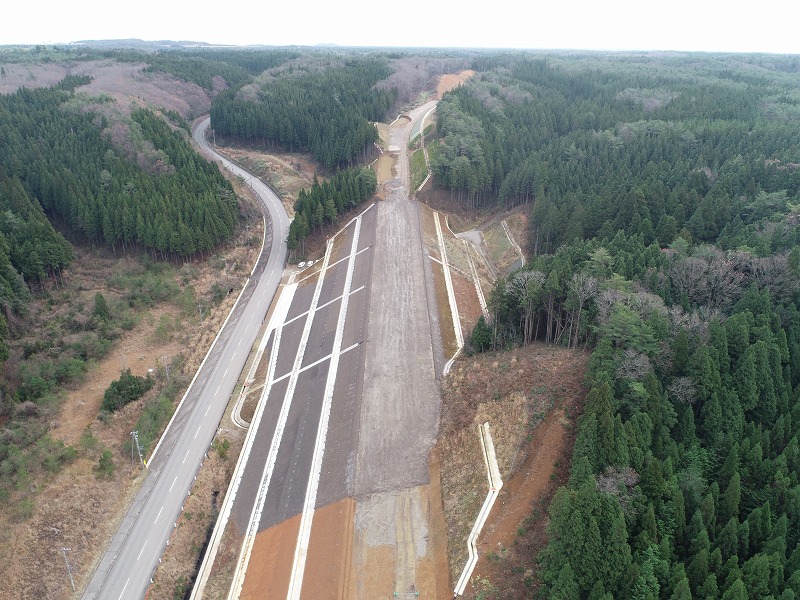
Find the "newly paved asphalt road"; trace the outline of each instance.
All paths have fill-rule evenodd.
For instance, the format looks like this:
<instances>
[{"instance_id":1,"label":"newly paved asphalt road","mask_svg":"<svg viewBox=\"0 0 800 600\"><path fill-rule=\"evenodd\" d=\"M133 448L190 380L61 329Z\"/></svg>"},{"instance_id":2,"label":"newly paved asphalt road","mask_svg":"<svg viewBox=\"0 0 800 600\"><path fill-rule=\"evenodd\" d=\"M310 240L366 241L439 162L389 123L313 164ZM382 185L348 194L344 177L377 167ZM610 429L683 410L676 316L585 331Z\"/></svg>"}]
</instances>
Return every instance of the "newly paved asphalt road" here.
<instances>
[{"instance_id":1,"label":"newly paved asphalt road","mask_svg":"<svg viewBox=\"0 0 800 600\"><path fill-rule=\"evenodd\" d=\"M315 508L352 494L361 386L365 358L367 314L377 213L377 207L373 206L339 233L332 243L327 258L299 275L297 282L284 291L291 299L284 318L272 335L277 342L263 402L263 411L240 484L235 490L229 526L235 528L237 535L252 540L257 533L301 513L307 501ZM321 422L326 412L328 419L323 441L325 446L319 473L315 474L312 463ZM234 588L244 584L246 568L262 569L264 565L250 564L246 543ZM310 489L316 497L308 501ZM330 394L326 403L326 389Z\"/></svg>"},{"instance_id":2,"label":"newly paved asphalt road","mask_svg":"<svg viewBox=\"0 0 800 600\"><path fill-rule=\"evenodd\" d=\"M194 138L206 154L221 162L231 172L245 178L259 197L263 208L267 214L267 234L263 251L237 304L200 369L166 434L151 460L146 478L94 575L83 595L86 600L97 598L116 600L143 598L205 453L210 445L282 276L287 254L285 242L290 222L279 198L261 181L215 153L203 137L209 123L207 118L194 127Z\"/></svg>"},{"instance_id":3,"label":"newly paved asphalt road","mask_svg":"<svg viewBox=\"0 0 800 600\"><path fill-rule=\"evenodd\" d=\"M389 199L372 207L337 234L324 261L298 275L298 283L286 287L282 301L288 305L271 335L273 355L253 439L239 485L235 489L228 524L232 539L244 539L230 596L236 598L254 580L269 566L249 559L257 534L302 513L299 540L279 551L284 555L296 555L292 571L274 575L291 581L288 598L299 598L303 567L298 567L298 557L304 557L302 525L313 510L346 497L362 497L374 493L420 485L428 482L427 458L438 426L438 403L418 209L409 199L406 149L411 126L435 106L433 102L414 110L410 126L393 132L392 143L401 148L398 177L389 186ZM325 449L318 474L314 472L314 451L320 445ZM333 341L345 318L339 346ZM326 403L325 394L333 380L333 391ZM344 316L340 310L345 297L349 299Z\"/></svg>"}]
</instances>

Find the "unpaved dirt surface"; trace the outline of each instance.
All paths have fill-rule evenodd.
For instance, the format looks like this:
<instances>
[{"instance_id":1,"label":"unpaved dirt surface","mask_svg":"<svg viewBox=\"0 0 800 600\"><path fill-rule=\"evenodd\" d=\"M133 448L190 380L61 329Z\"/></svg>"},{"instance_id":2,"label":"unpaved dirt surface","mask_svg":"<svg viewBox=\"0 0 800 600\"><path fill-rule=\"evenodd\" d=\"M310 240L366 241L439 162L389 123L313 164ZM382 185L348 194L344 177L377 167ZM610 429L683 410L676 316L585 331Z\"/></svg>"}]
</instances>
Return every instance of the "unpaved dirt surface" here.
<instances>
[{"instance_id":1,"label":"unpaved dirt surface","mask_svg":"<svg viewBox=\"0 0 800 600\"><path fill-rule=\"evenodd\" d=\"M468 247L450 228L451 215L439 213L443 239L463 336L466 341L483 312L476 286L480 286L485 298L489 296L494 280L493 273L489 264L485 262L485 253L479 252L481 245L474 246L472 239L480 240L479 232L466 236L477 250ZM439 244L433 216L435 211L424 205L420 205L425 251L429 258L434 276L434 280L442 339L447 360L453 356L458 348L453 329L449 298L447 294ZM475 266L478 277L477 283L470 267L470 256Z\"/></svg>"},{"instance_id":2,"label":"unpaved dirt surface","mask_svg":"<svg viewBox=\"0 0 800 600\"><path fill-rule=\"evenodd\" d=\"M347 498L330 504L315 511L307 562L302 587L303 598L342 600L356 597L356 579L355 566L352 561L355 502L352 498Z\"/></svg>"},{"instance_id":3,"label":"unpaved dirt surface","mask_svg":"<svg viewBox=\"0 0 800 600\"><path fill-rule=\"evenodd\" d=\"M355 491L356 496L427 483L429 476L427 466L428 455L436 436L439 406L439 395L434 375L418 215L416 205L404 199L395 198L378 204L378 221L373 271L373 290L370 305L368 338L373 346L366 358Z\"/></svg>"},{"instance_id":4,"label":"unpaved dirt surface","mask_svg":"<svg viewBox=\"0 0 800 600\"><path fill-rule=\"evenodd\" d=\"M474 70L464 70L457 74L445 74L440 77L436 90L438 99L441 99L445 92L451 91L461 85L476 73Z\"/></svg>"},{"instance_id":5,"label":"unpaved dirt surface","mask_svg":"<svg viewBox=\"0 0 800 600\"><path fill-rule=\"evenodd\" d=\"M311 188L317 170L309 155L281 153L269 153L257 149L241 147L220 146L215 149L222 155L235 162L267 183L276 191L281 198L285 208L291 218L294 214L294 206L300 190Z\"/></svg>"},{"instance_id":6,"label":"unpaved dirt surface","mask_svg":"<svg viewBox=\"0 0 800 600\"><path fill-rule=\"evenodd\" d=\"M243 600L265 600L275 598L285 598L287 594L294 553L286 549L294 548L299 530L301 515L293 517L257 534L250 559L252 564L261 565L260 569L248 569L240 597Z\"/></svg>"},{"instance_id":7,"label":"unpaved dirt surface","mask_svg":"<svg viewBox=\"0 0 800 600\"><path fill-rule=\"evenodd\" d=\"M185 349L182 340L174 339L166 344L160 344L154 340L154 334L162 316L171 314L175 310L167 307L159 307L150 311L140 325L118 342L101 363L87 374L82 384L77 388L68 392L59 417L51 432L52 437L63 440L65 444L77 445L83 432L97 418L104 393L112 381L117 380L123 370L130 369L131 373L138 376L145 376L150 369L156 370L164 362L162 357L166 357L168 363Z\"/></svg>"},{"instance_id":8,"label":"unpaved dirt surface","mask_svg":"<svg viewBox=\"0 0 800 600\"><path fill-rule=\"evenodd\" d=\"M368 336L373 346L366 359L355 480L356 509L353 560L357 574L356 598L365 600L419 592L424 597L449 598L448 584L441 585L436 573L437 551L443 557L442 547L432 542L437 521L441 519L441 503L436 486L432 486L429 458L438 427L439 392L435 376L432 337L439 337L431 327L428 296L431 292L424 255L418 204L409 200L407 142L410 128L406 119L399 119L392 128L390 138L398 150L396 178L386 184L387 200L379 203ZM414 114L423 114L431 107L419 107Z\"/></svg>"},{"instance_id":9,"label":"unpaved dirt surface","mask_svg":"<svg viewBox=\"0 0 800 600\"><path fill-rule=\"evenodd\" d=\"M211 285L223 278L237 289L219 304L205 311L202 322L194 311L186 316L175 303L167 302L141 313L138 324L130 331L122 331L106 358L90 367L82 382L66 391L57 417L52 424L51 436L78 448L78 458L50 480L37 481L32 516L22 523L15 522L11 513L12 503L0 510L0 569L5 575L0 581L0 598L42 598L55 599L72 597L61 554L52 552L62 547L72 548L69 556L78 589L90 579L95 564L141 482L139 465L130 466L130 455L122 450L146 402L159 391L161 383L141 399L128 405L104 422L97 419L103 392L119 376L121 368L130 368L133 373L142 374L163 364L162 356L170 360L181 354L184 363L183 374L187 383L200 363L235 299L258 248L245 244L247 232L242 231L237 241L218 250L228 260L223 262L215 257L175 269L175 282L184 286L184 276L195 289L198 298L208 298ZM110 301L119 297L119 291L108 287L107 277L117 269L124 272L136 269L137 259L78 247L76 260L65 275L67 289L50 291L57 299L55 306L68 305L67 300L59 301L59 293L75 296L90 308L98 290ZM94 468L102 451L107 448L112 449L116 470L113 479L96 479ZM181 327L171 327L166 338L153 335L165 314ZM32 303L31 310L33 319L48 317L44 300ZM91 446L84 446L81 438L90 432ZM250 229L260 234L261 226L258 222Z\"/></svg>"},{"instance_id":10,"label":"unpaved dirt surface","mask_svg":"<svg viewBox=\"0 0 800 600\"><path fill-rule=\"evenodd\" d=\"M535 554L544 542L546 506L557 485L566 474L574 436L574 424L581 411L585 393L582 384L588 357L586 353L538 344L508 352L483 354L458 360L443 382L442 428L437 446L444 468L441 475L449 542L451 575L458 578L467 558L466 539L488 490L484 465L477 434L477 424L489 421L504 485L478 541L480 559L472 579L487 578L509 592L498 597L515 598L514 590L522 589L520 574L535 564ZM530 540L511 567L510 548L514 548L518 536L528 536ZM476 597L480 589L468 586L465 597Z\"/></svg>"}]
</instances>

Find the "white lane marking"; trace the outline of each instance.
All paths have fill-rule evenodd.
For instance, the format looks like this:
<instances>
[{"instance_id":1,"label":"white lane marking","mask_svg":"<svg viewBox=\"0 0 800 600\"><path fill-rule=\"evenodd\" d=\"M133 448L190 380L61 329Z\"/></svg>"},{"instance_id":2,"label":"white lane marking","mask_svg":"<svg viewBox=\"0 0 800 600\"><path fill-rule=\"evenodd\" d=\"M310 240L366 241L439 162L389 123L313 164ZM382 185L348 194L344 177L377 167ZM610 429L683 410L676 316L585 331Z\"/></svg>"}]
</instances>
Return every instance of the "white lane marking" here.
<instances>
[{"instance_id":1,"label":"white lane marking","mask_svg":"<svg viewBox=\"0 0 800 600\"><path fill-rule=\"evenodd\" d=\"M199 426L194 437L196 439L200 431L202 426ZM187 455L188 457L188 453L187 451Z\"/></svg>"},{"instance_id":2,"label":"white lane marking","mask_svg":"<svg viewBox=\"0 0 800 600\"><path fill-rule=\"evenodd\" d=\"M183 461L182 460L182 464L185 463L186 459L187 459L190 452L190 450L187 450L187 452Z\"/></svg>"},{"instance_id":3,"label":"white lane marking","mask_svg":"<svg viewBox=\"0 0 800 600\"><path fill-rule=\"evenodd\" d=\"M196 586L197 596L202 597L208 575L208 565L213 565L221 538L225 531L239 486L243 477L270 394L272 387L271 380L274 373L281 342L282 326L272 329L273 323L281 323L288 312L297 286L293 284L289 284L281 294L267 330L275 330L275 336L271 352L265 386L257 406L255 417L247 433L244 445L242 458L238 461L229 491L224 500L221 515L217 522L203 562ZM237 568L241 565L243 550L241 551ZM242 544L242 550L249 542L252 548L252 542L247 541Z\"/></svg>"},{"instance_id":4,"label":"white lane marking","mask_svg":"<svg viewBox=\"0 0 800 600\"><path fill-rule=\"evenodd\" d=\"M322 310L324 308L338 301L343 298L344 294L343 294L321 305L317 306L316 311ZM307 315L308 315L309 311L306 311L293 318L283 324L284 327L297 320ZM356 293L364 289L366 289L366 285L364 285L350 292L351 295Z\"/></svg>"},{"instance_id":5,"label":"white lane marking","mask_svg":"<svg viewBox=\"0 0 800 600\"><path fill-rule=\"evenodd\" d=\"M174 486L177 479L177 475L173 481L172 485L170 487L169 491L171 492Z\"/></svg>"},{"instance_id":6,"label":"white lane marking","mask_svg":"<svg viewBox=\"0 0 800 600\"><path fill-rule=\"evenodd\" d=\"M301 373L329 359L333 356L333 352L320 359L300 369L300 373ZM358 342L339 352L343 354L359 346L361 342ZM291 372L279 377L275 379L271 382L272 384L277 383L290 376Z\"/></svg>"},{"instance_id":7,"label":"white lane marking","mask_svg":"<svg viewBox=\"0 0 800 600\"><path fill-rule=\"evenodd\" d=\"M226 368L225 373L224 371L223 379L226 375L227 377L227 375L229 368Z\"/></svg>"},{"instance_id":8,"label":"white lane marking","mask_svg":"<svg viewBox=\"0 0 800 600\"><path fill-rule=\"evenodd\" d=\"M143 552L147 545L147 540L146 540L138 556L137 557L137 561L140 559Z\"/></svg>"},{"instance_id":9,"label":"white lane marking","mask_svg":"<svg viewBox=\"0 0 800 600\"><path fill-rule=\"evenodd\" d=\"M214 395L216 396L219 391L221 387L221 383L216 390Z\"/></svg>"},{"instance_id":10,"label":"white lane marking","mask_svg":"<svg viewBox=\"0 0 800 600\"><path fill-rule=\"evenodd\" d=\"M205 416L207 416L209 411L211 407L211 405L210 403L204 415Z\"/></svg>"},{"instance_id":11,"label":"white lane marking","mask_svg":"<svg viewBox=\"0 0 800 600\"><path fill-rule=\"evenodd\" d=\"M130 581L130 578L128 578L124 587L123 588L122 592L119 597L119 600L121 600L123 597L128 585Z\"/></svg>"},{"instance_id":12,"label":"white lane marking","mask_svg":"<svg viewBox=\"0 0 800 600\"><path fill-rule=\"evenodd\" d=\"M355 257L361 226L361 216L356 221L342 301L339 313L334 343L326 383L321 414L316 437L309 482L304 503L287 596L287 600L300 600L304 572L310 540L310 536L323 460L335 384L349 301L355 263Z\"/></svg>"},{"instance_id":13,"label":"white lane marking","mask_svg":"<svg viewBox=\"0 0 800 600\"><path fill-rule=\"evenodd\" d=\"M154 524L157 523L158 520L163 510L163 504L159 511L155 520L154 519Z\"/></svg>"},{"instance_id":14,"label":"white lane marking","mask_svg":"<svg viewBox=\"0 0 800 600\"><path fill-rule=\"evenodd\" d=\"M334 240L329 239L326 246L326 251L313 296L305 325L301 337L293 367L276 426L256 499L253 508L245 537L245 542L242 546L228 598L239 598L250 558L257 530L259 525L282 437L286 424L306 347L312 326L314 313L318 303Z\"/></svg>"}]
</instances>

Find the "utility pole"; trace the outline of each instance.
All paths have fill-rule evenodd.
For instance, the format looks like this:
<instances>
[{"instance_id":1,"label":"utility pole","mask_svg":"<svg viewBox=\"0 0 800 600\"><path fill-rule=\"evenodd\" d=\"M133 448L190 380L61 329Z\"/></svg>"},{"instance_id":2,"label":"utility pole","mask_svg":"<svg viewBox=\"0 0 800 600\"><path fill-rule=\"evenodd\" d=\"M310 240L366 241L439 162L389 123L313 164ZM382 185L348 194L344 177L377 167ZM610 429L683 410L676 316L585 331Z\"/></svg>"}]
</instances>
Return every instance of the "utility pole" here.
<instances>
[{"instance_id":1,"label":"utility pole","mask_svg":"<svg viewBox=\"0 0 800 600\"><path fill-rule=\"evenodd\" d=\"M169 370L170 366L169 364L166 356L162 356L161 359L163 362L167 380L168 382L170 378Z\"/></svg>"},{"instance_id":2,"label":"utility pole","mask_svg":"<svg viewBox=\"0 0 800 600\"><path fill-rule=\"evenodd\" d=\"M67 547L62 547L62 551L64 558L71 586L73 592L75 592L75 587L71 567L69 563L67 558L67 554L71 549Z\"/></svg>"},{"instance_id":3,"label":"utility pole","mask_svg":"<svg viewBox=\"0 0 800 600\"><path fill-rule=\"evenodd\" d=\"M142 449L138 441L138 431L131 431L132 443L132 451L131 464L133 464L133 460L134 448L137 450L141 463L144 468L145 465L143 459L142 453Z\"/></svg>"}]
</instances>

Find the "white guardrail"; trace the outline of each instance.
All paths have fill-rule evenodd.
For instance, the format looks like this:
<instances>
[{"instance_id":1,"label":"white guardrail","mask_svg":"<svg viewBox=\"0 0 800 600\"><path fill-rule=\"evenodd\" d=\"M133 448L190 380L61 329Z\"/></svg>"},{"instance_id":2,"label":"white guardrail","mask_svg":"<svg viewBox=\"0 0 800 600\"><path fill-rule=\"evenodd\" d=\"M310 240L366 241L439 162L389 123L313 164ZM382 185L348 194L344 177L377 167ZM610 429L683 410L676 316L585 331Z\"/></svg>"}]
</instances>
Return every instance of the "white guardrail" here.
<instances>
[{"instance_id":1,"label":"white guardrail","mask_svg":"<svg viewBox=\"0 0 800 600\"><path fill-rule=\"evenodd\" d=\"M489 490L467 541L469 558L454 590L454 598L462 595L478 560L478 554L476 544L477 538L488 517L490 511L503 485L489 428L489 422L479 426L479 435L488 478Z\"/></svg>"}]
</instances>

